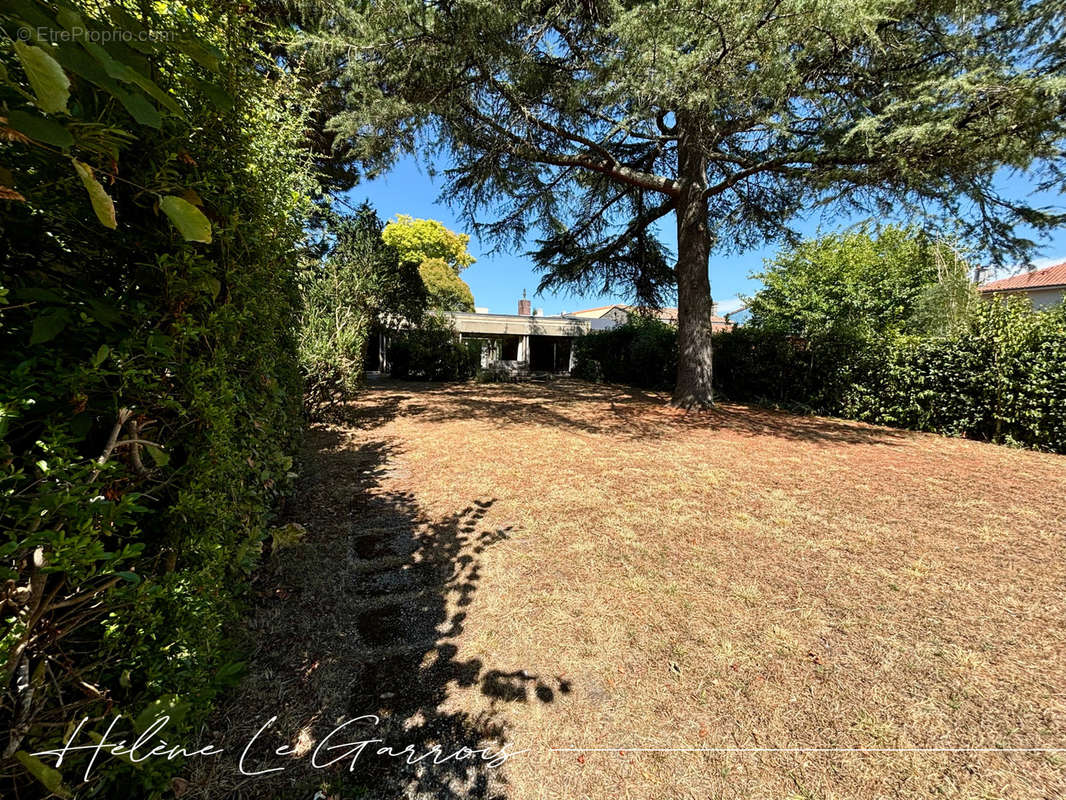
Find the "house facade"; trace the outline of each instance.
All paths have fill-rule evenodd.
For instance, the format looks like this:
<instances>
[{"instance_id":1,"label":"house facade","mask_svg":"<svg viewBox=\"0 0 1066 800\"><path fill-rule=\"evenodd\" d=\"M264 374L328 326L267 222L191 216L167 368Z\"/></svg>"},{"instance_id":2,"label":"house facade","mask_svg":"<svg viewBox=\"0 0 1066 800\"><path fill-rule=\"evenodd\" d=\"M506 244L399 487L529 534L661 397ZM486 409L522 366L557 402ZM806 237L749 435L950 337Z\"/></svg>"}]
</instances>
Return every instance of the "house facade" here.
<instances>
[{"instance_id":1,"label":"house facade","mask_svg":"<svg viewBox=\"0 0 1066 800\"><path fill-rule=\"evenodd\" d=\"M591 332L611 329L624 324L637 311L636 307L619 304L550 316L533 311L531 301L524 298L518 301L518 314L499 314L480 309L474 312L443 312L451 321L460 341L477 341L481 343L481 366L518 375L532 373L569 374L575 367L575 340ZM373 372L389 372L390 328L400 327L387 325L373 332L368 347L366 369ZM650 312L669 325L677 326L677 308L666 308ZM712 327L715 332L734 329L735 324L715 314L712 318Z\"/></svg>"},{"instance_id":2,"label":"house facade","mask_svg":"<svg viewBox=\"0 0 1066 800\"><path fill-rule=\"evenodd\" d=\"M1066 296L1066 261L1060 264L983 284L978 289L981 294L987 298L995 297L1024 296L1030 300L1035 311L1062 305Z\"/></svg>"},{"instance_id":3,"label":"house facade","mask_svg":"<svg viewBox=\"0 0 1066 800\"><path fill-rule=\"evenodd\" d=\"M591 328L589 321L562 317L533 315L527 301L521 301L518 315L503 314L456 312L449 313L461 341L476 340L481 342L481 365L486 368L496 367L513 372L540 372L568 374L574 367L574 339L588 333Z\"/></svg>"}]
</instances>

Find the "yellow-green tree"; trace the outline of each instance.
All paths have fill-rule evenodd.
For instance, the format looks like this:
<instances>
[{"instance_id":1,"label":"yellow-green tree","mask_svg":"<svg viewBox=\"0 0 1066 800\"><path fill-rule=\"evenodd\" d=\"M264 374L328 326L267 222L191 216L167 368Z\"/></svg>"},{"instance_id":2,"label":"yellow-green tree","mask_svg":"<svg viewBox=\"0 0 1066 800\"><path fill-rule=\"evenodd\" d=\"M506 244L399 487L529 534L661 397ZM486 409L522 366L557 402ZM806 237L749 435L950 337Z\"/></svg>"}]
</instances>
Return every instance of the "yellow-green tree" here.
<instances>
[{"instance_id":1,"label":"yellow-green tree","mask_svg":"<svg viewBox=\"0 0 1066 800\"><path fill-rule=\"evenodd\" d=\"M420 264L418 270L427 293L428 303L431 308L454 311L474 311L474 300L470 288L449 266L443 258L428 258Z\"/></svg>"},{"instance_id":2,"label":"yellow-green tree","mask_svg":"<svg viewBox=\"0 0 1066 800\"><path fill-rule=\"evenodd\" d=\"M419 273L425 286L430 308L452 311L472 311L474 307L473 295L468 285L459 277L459 273L475 261L468 251L469 235L453 232L436 220L415 218L400 214L386 225L381 238L398 252L401 262L419 263Z\"/></svg>"},{"instance_id":3,"label":"yellow-green tree","mask_svg":"<svg viewBox=\"0 0 1066 800\"><path fill-rule=\"evenodd\" d=\"M461 271L475 262L467 248L470 239L470 235L453 232L447 228L440 221L429 219L417 219L408 215L398 214L395 220L386 225L382 235L385 242L397 250L402 261L412 261L420 264L427 259L440 258L458 275Z\"/></svg>"}]
</instances>

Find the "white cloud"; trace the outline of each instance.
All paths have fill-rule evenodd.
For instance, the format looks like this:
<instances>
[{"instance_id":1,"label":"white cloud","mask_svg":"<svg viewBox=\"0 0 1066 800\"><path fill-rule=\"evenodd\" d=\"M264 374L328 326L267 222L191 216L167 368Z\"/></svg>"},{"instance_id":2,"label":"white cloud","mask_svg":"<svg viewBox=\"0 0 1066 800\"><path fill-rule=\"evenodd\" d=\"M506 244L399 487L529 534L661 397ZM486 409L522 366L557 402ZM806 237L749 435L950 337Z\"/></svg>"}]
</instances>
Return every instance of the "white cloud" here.
<instances>
[{"instance_id":1,"label":"white cloud","mask_svg":"<svg viewBox=\"0 0 1066 800\"><path fill-rule=\"evenodd\" d=\"M1032 269L1042 269L1048 267L1057 265L1066 262L1066 256L1060 256L1056 257L1048 257L1033 259L1032 264Z\"/></svg>"}]
</instances>

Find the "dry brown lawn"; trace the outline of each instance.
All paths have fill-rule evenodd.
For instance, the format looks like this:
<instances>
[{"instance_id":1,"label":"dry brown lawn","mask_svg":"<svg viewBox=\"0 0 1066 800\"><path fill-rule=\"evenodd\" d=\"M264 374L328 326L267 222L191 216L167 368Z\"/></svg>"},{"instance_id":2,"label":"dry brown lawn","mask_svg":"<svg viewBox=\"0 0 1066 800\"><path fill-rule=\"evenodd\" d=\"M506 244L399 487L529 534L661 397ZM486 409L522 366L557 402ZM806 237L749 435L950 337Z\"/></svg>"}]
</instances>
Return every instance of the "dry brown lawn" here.
<instances>
[{"instance_id":1,"label":"dry brown lawn","mask_svg":"<svg viewBox=\"0 0 1066 800\"><path fill-rule=\"evenodd\" d=\"M310 530L305 542L277 553L260 581L262 599L248 626L258 646L248 677L209 735L241 741L267 713L280 715L273 741L297 748L288 770L269 778L235 778L226 765L192 778L205 797L300 797L320 786L335 798L700 798L833 798L1066 798L1066 458L981 443L729 405L704 414L683 414L653 394L561 381L545 386L382 384L371 389L337 421L311 431L304 489L290 516ZM468 761L410 767L365 751L351 772L310 771L307 754L339 721L368 712L383 718L376 735L397 746L526 750L498 768Z\"/></svg>"}]
</instances>

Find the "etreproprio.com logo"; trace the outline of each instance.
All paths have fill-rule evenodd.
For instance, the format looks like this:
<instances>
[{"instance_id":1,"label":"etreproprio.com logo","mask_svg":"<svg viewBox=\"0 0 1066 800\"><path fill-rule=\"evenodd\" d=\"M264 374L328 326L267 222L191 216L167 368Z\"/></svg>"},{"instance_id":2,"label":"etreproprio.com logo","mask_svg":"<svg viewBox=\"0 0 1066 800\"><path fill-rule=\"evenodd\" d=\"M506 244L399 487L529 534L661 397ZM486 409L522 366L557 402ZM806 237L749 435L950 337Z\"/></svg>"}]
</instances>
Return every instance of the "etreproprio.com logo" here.
<instances>
[{"instance_id":1,"label":"etreproprio.com logo","mask_svg":"<svg viewBox=\"0 0 1066 800\"><path fill-rule=\"evenodd\" d=\"M82 27L76 26L69 28L32 27L22 26L17 29L15 38L24 42L32 41L54 43L77 42L88 42L105 44L112 42L144 42L171 41L176 37L172 31L157 31L147 30L137 31Z\"/></svg>"}]
</instances>

